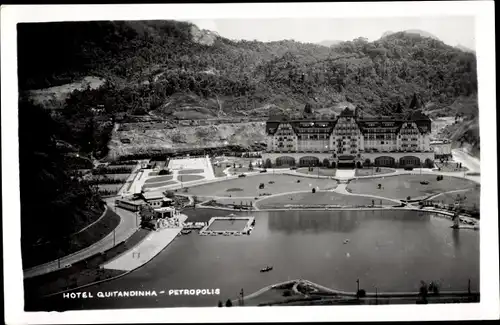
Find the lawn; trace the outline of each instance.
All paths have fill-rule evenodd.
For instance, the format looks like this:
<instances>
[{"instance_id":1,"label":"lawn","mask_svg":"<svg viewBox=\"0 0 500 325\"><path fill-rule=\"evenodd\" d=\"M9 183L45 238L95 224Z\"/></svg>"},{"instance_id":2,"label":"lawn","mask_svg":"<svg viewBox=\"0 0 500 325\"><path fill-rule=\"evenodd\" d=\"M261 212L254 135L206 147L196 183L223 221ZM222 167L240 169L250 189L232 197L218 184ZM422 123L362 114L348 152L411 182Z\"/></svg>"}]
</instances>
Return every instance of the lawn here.
<instances>
[{"instance_id":1,"label":"lawn","mask_svg":"<svg viewBox=\"0 0 500 325\"><path fill-rule=\"evenodd\" d=\"M244 166L240 168L237 167L236 169L231 167L229 170L230 173L233 174L237 174L250 172L254 172L259 171L258 169L254 168L253 170L249 170L248 166Z\"/></svg>"},{"instance_id":2,"label":"lawn","mask_svg":"<svg viewBox=\"0 0 500 325\"><path fill-rule=\"evenodd\" d=\"M178 181L185 182L191 181L204 179L205 178L204 176L196 175L178 175L177 178Z\"/></svg>"},{"instance_id":3,"label":"lawn","mask_svg":"<svg viewBox=\"0 0 500 325\"><path fill-rule=\"evenodd\" d=\"M310 175L317 176L319 173L319 176L329 176L331 177L336 175L336 169L332 168L321 168L315 167L314 166L313 171L308 171L308 170L307 166L306 168L301 168L297 169L297 172ZM318 170L319 168L319 172Z\"/></svg>"},{"instance_id":4,"label":"lawn","mask_svg":"<svg viewBox=\"0 0 500 325\"><path fill-rule=\"evenodd\" d=\"M438 196L432 199L441 203L446 204L454 204L456 199L458 195L462 198L466 197L462 202L462 206L467 207L472 207L476 206L478 209L480 205L480 188L475 188L466 191L454 193L445 193Z\"/></svg>"},{"instance_id":5,"label":"lawn","mask_svg":"<svg viewBox=\"0 0 500 325\"><path fill-rule=\"evenodd\" d=\"M260 209L269 209L286 208L287 205L318 205L318 207L326 205L357 206L367 206L372 205L372 199L376 205L380 205L381 201L380 199L373 199L369 197L364 197L345 195L333 192L318 192L314 193L308 192L298 193L288 194L266 198L256 202L256 206ZM382 205L395 205L398 203L386 200L382 200Z\"/></svg>"},{"instance_id":6,"label":"lawn","mask_svg":"<svg viewBox=\"0 0 500 325\"><path fill-rule=\"evenodd\" d=\"M258 197L259 194L266 193L272 194L281 193L292 191L310 190L314 187L319 187L319 189L331 189L337 186L337 182L327 179L316 179L304 177L287 175L274 175L266 174L233 179L219 182L194 186L189 188L189 193L193 195L202 196L214 196L227 197L231 196L244 197ZM264 189L259 189L260 183L264 183ZM269 184L270 181L274 181L274 184Z\"/></svg>"},{"instance_id":7,"label":"lawn","mask_svg":"<svg viewBox=\"0 0 500 325\"><path fill-rule=\"evenodd\" d=\"M170 185L177 184L178 184L178 182L171 180L173 181L158 182L156 183L144 184L142 188L145 189L152 188L156 188Z\"/></svg>"},{"instance_id":8,"label":"lawn","mask_svg":"<svg viewBox=\"0 0 500 325\"><path fill-rule=\"evenodd\" d=\"M387 174L395 172L396 170L394 169L382 167L379 167L379 171L377 173L377 168L375 167L371 168L355 169L355 176L367 176L376 175Z\"/></svg>"},{"instance_id":9,"label":"lawn","mask_svg":"<svg viewBox=\"0 0 500 325\"><path fill-rule=\"evenodd\" d=\"M475 188L477 184L472 181L455 177L445 177L440 181L435 180L437 175L422 174L424 175L405 175L382 177L373 179L363 179L353 180L347 185L347 189L351 190L352 193L382 196L399 199L404 199L409 196L413 199L421 197L425 197L430 195L460 189ZM429 181L428 185L419 184L424 180ZM378 189L378 184L382 185L382 189Z\"/></svg>"},{"instance_id":10,"label":"lawn","mask_svg":"<svg viewBox=\"0 0 500 325\"><path fill-rule=\"evenodd\" d=\"M219 198L215 199L216 202L221 204L228 205L239 205L244 204L242 205L246 206L250 203L252 203L257 200L254 198L242 198L240 199L236 197L234 198ZM207 200L209 199L211 198L207 198ZM259 197L256 198L259 199Z\"/></svg>"},{"instance_id":11,"label":"lawn","mask_svg":"<svg viewBox=\"0 0 500 325\"><path fill-rule=\"evenodd\" d=\"M167 181L172 180L173 176L171 175L163 175L165 176L160 176L147 179L145 182L146 183L154 183Z\"/></svg>"},{"instance_id":12,"label":"lawn","mask_svg":"<svg viewBox=\"0 0 500 325\"><path fill-rule=\"evenodd\" d=\"M158 173L160 172L156 171L151 171L153 172L149 172L148 176L158 176Z\"/></svg>"},{"instance_id":13,"label":"lawn","mask_svg":"<svg viewBox=\"0 0 500 325\"><path fill-rule=\"evenodd\" d=\"M98 186L100 190L115 191L119 191L124 184L122 183L118 183L120 184L102 184L98 185Z\"/></svg>"},{"instance_id":14,"label":"lawn","mask_svg":"<svg viewBox=\"0 0 500 325\"><path fill-rule=\"evenodd\" d=\"M205 171L202 169L186 169L178 171L178 174L182 175L187 174L193 174L202 173Z\"/></svg>"}]
</instances>

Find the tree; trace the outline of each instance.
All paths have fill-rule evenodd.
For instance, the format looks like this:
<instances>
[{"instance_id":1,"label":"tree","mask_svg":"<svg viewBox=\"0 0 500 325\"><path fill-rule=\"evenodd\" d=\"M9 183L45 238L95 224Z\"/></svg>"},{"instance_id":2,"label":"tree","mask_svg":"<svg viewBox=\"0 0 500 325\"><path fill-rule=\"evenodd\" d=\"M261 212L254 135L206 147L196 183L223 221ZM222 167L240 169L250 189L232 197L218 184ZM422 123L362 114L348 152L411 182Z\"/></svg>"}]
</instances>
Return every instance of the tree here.
<instances>
[{"instance_id":1,"label":"tree","mask_svg":"<svg viewBox=\"0 0 500 325\"><path fill-rule=\"evenodd\" d=\"M253 169L253 165L251 161L249 164L248 170L249 168L249 171L252 171Z\"/></svg>"},{"instance_id":2,"label":"tree","mask_svg":"<svg viewBox=\"0 0 500 325\"><path fill-rule=\"evenodd\" d=\"M218 307L223 307L223 305L222 301L219 300L218 303Z\"/></svg>"},{"instance_id":3,"label":"tree","mask_svg":"<svg viewBox=\"0 0 500 325\"><path fill-rule=\"evenodd\" d=\"M172 199L176 197L175 196L174 192L170 191L166 191L165 193L164 191L164 195L168 198Z\"/></svg>"},{"instance_id":4,"label":"tree","mask_svg":"<svg viewBox=\"0 0 500 325\"><path fill-rule=\"evenodd\" d=\"M403 113L403 109L402 106L400 102L398 102L397 107L395 112L399 114Z\"/></svg>"},{"instance_id":5,"label":"tree","mask_svg":"<svg viewBox=\"0 0 500 325\"><path fill-rule=\"evenodd\" d=\"M227 307L231 307L232 305L232 303L230 299L227 299L225 306Z\"/></svg>"},{"instance_id":6,"label":"tree","mask_svg":"<svg viewBox=\"0 0 500 325\"><path fill-rule=\"evenodd\" d=\"M306 103L304 109L304 113L307 114L311 114L313 113L312 109L312 105L310 103Z\"/></svg>"},{"instance_id":7,"label":"tree","mask_svg":"<svg viewBox=\"0 0 500 325\"><path fill-rule=\"evenodd\" d=\"M316 188L312 188L312 192L313 194L316 193Z\"/></svg>"},{"instance_id":8,"label":"tree","mask_svg":"<svg viewBox=\"0 0 500 325\"><path fill-rule=\"evenodd\" d=\"M272 164L270 159L268 158L267 158L264 165L264 168L272 168Z\"/></svg>"},{"instance_id":9,"label":"tree","mask_svg":"<svg viewBox=\"0 0 500 325\"><path fill-rule=\"evenodd\" d=\"M382 186L383 185L379 183L378 185L378 189L381 189Z\"/></svg>"},{"instance_id":10,"label":"tree","mask_svg":"<svg viewBox=\"0 0 500 325\"><path fill-rule=\"evenodd\" d=\"M427 284L423 281L421 281L421 285L419 289L419 294L422 299L423 303L427 303L428 289Z\"/></svg>"},{"instance_id":11,"label":"tree","mask_svg":"<svg viewBox=\"0 0 500 325\"><path fill-rule=\"evenodd\" d=\"M158 174L159 175L170 175L171 173L172 172L168 169L163 169L159 171Z\"/></svg>"}]
</instances>

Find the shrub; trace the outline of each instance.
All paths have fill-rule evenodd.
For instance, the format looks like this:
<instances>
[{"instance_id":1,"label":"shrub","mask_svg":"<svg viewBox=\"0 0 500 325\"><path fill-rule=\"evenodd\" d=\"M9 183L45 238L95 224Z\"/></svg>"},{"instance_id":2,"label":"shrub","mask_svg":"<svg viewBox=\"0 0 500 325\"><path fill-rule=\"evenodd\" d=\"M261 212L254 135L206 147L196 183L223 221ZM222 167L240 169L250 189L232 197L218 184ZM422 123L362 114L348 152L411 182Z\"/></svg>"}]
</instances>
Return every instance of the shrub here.
<instances>
[{"instance_id":1,"label":"shrub","mask_svg":"<svg viewBox=\"0 0 500 325\"><path fill-rule=\"evenodd\" d=\"M173 199L175 196L174 192L170 191L167 191L163 194L168 198Z\"/></svg>"},{"instance_id":2,"label":"shrub","mask_svg":"<svg viewBox=\"0 0 500 325\"><path fill-rule=\"evenodd\" d=\"M283 296L287 297L292 295L292 294L291 290L286 290L283 292Z\"/></svg>"},{"instance_id":3,"label":"shrub","mask_svg":"<svg viewBox=\"0 0 500 325\"><path fill-rule=\"evenodd\" d=\"M227 299L226 304L225 303L226 307L231 307L232 305L232 303L230 299Z\"/></svg>"},{"instance_id":4,"label":"shrub","mask_svg":"<svg viewBox=\"0 0 500 325\"><path fill-rule=\"evenodd\" d=\"M158 174L159 175L170 175L171 173L172 172L168 169L163 169L159 171Z\"/></svg>"},{"instance_id":5,"label":"shrub","mask_svg":"<svg viewBox=\"0 0 500 325\"><path fill-rule=\"evenodd\" d=\"M314 187L312 190L313 195L315 192L316 194L316 189Z\"/></svg>"},{"instance_id":6,"label":"shrub","mask_svg":"<svg viewBox=\"0 0 500 325\"><path fill-rule=\"evenodd\" d=\"M360 298L365 297L366 295L366 291L364 289L360 289L357 293L357 297Z\"/></svg>"},{"instance_id":7,"label":"shrub","mask_svg":"<svg viewBox=\"0 0 500 325\"><path fill-rule=\"evenodd\" d=\"M218 307L223 307L223 305L222 301L219 300L218 305Z\"/></svg>"},{"instance_id":8,"label":"shrub","mask_svg":"<svg viewBox=\"0 0 500 325\"><path fill-rule=\"evenodd\" d=\"M410 201L411 199L411 197L409 195L407 198L407 201Z\"/></svg>"}]
</instances>

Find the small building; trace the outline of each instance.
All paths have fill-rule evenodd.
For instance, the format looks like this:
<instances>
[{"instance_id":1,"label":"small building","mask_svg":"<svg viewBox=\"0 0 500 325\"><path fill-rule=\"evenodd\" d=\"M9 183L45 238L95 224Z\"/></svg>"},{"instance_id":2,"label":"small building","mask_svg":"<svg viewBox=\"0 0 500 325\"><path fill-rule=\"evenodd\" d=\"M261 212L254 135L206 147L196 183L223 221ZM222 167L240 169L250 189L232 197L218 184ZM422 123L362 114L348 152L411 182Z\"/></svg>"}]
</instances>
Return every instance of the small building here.
<instances>
[{"instance_id":1,"label":"small building","mask_svg":"<svg viewBox=\"0 0 500 325\"><path fill-rule=\"evenodd\" d=\"M451 149L451 142L447 140L435 140L430 142L430 146L433 151L434 151L435 157L437 159L443 158L450 157L452 156Z\"/></svg>"},{"instance_id":2,"label":"small building","mask_svg":"<svg viewBox=\"0 0 500 325\"><path fill-rule=\"evenodd\" d=\"M155 209L154 208L155 214L155 218L171 218L175 217L179 215L179 211L178 211L173 207L163 207Z\"/></svg>"},{"instance_id":3,"label":"small building","mask_svg":"<svg viewBox=\"0 0 500 325\"><path fill-rule=\"evenodd\" d=\"M165 197L163 193L161 192L146 192L142 194L143 198L147 204L154 208L158 208L167 206L171 206L173 202L171 199Z\"/></svg>"}]
</instances>

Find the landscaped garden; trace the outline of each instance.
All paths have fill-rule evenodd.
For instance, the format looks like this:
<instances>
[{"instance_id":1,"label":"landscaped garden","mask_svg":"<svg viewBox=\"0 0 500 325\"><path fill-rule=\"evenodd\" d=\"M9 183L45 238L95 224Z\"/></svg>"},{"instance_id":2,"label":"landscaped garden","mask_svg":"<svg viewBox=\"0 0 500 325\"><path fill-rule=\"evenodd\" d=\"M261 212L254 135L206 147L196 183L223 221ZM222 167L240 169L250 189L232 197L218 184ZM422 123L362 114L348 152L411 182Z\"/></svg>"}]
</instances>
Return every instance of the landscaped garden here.
<instances>
[{"instance_id":1,"label":"landscaped garden","mask_svg":"<svg viewBox=\"0 0 500 325\"><path fill-rule=\"evenodd\" d=\"M173 176L171 175L165 175L163 176L153 177L146 180L145 183L154 183L167 181L172 180Z\"/></svg>"},{"instance_id":2,"label":"landscaped garden","mask_svg":"<svg viewBox=\"0 0 500 325\"><path fill-rule=\"evenodd\" d=\"M309 168L305 167L306 168L301 168L297 169L297 173L308 174L314 176L328 176L332 177L336 175L336 169L332 168L328 168L314 167L309 170Z\"/></svg>"},{"instance_id":3,"label":"landscaped garden","mask_svg":"<svg viewBox=\"0 0 500 325\"><path fill-rule=\"evenodd\" d=\"M181 182L187 182L191 181L204 179L206 177L199 175L193 175L187 174L189 175L179 175L177 176L177 180Z\"/></svg>"},{"instance_id":4,"label":"landscaped garden","mask_svg":"<svg viewBox=\"0 0 500 325\"><path fill-rule=\"evenodd\" d=\"M382 167L370 167L366 168L357 168L355 171L355 175L356 177L360 176L364 176L379 175L392 173L396 171L395 169Z\"/></svg>"},{"instance_id":5,"label":"landscaped garden","mask_svg":"<svg viewBox=\"0 0 500 325\"><path fill-rule=\"evenodd\" d=\"M142 188L145 189L151 188L155 188L162 187L175 184L178 184L178 182L171 180L172 181L158 182L154 183L144 184Z\"/></svg>"},{"instance_id":6,"label":"landscaped garden","mask_svg":"<svg viewBox=\"0 0 500 325\"><path fill-rule=\"evenodd\" d=\"M202 169L186 169L184 170L179 170L178 173L180 175L191 174L195 174L202 173L205 171Z\"/></svg>"},{"instance_id":7,"label":"landscaped garden","mask_svg":"<svg viewBox=\"0 0 500 325\"><path fill-rule=\"evenodd\" d=\"M317 187L320 189L332 189L337 186L337 182L327 179L317 179L305 177L286 175L274 175L270 173L266 174L251 176L213 183L194 186L189 188L189 194L200 196L241 197L259 197L259 195L264 193L271 194L281 193L293 191L310 190ZM264 188L259 188L262 183Z\"/></svg>"},{"instance_id":8,"label":"landscaped garden","mask_svg":"<svg viewBox=\"0 0 500 325\"><path fill-rule=\"evenodd\" d=\"M393 206L398 204L392 201L386 200L375 199L368 197L345 195L333 192L322 192L322 191L314 193L307 191L309 192L299 193L287 194L261 199L254 204L260 209L272 209L285 208L290 205L317 206L334 205L355 207L356 206L385 205L389 205Z\"/></svg>"},{"instance_id":9,"label":"landscaped garden","mask_svg":"<svg viewBox=\"0 0 500 325\"><path fill-rule=\"evenodd\" d=\"M437 201L444 204L454 204L457 200L457 199L461 202L461 206L465 208L479 208L480 204L480 187L475 188L465 191L458 192L452 193L444 193L440 195L433 198L432 201Z\"/></svg>"},{"instance_id":10,"label":"landscaped garden","mask_svg":"<svg viewBox=\"0 0 500 325\"><path fill-rule=\"evenodd\" d=\"M401 175L376 178L352 180L347 186L347 189L356 194L366 194L401 199L405 199L409 197L413 199L424 197L435 194L460 189L475 188L477 184L473 181L456 177L444 176L441 181L437 181L437 175L421 174L423 175ZM426 181L429 184L421 184Z\"/></svg>"}]
</instances>

